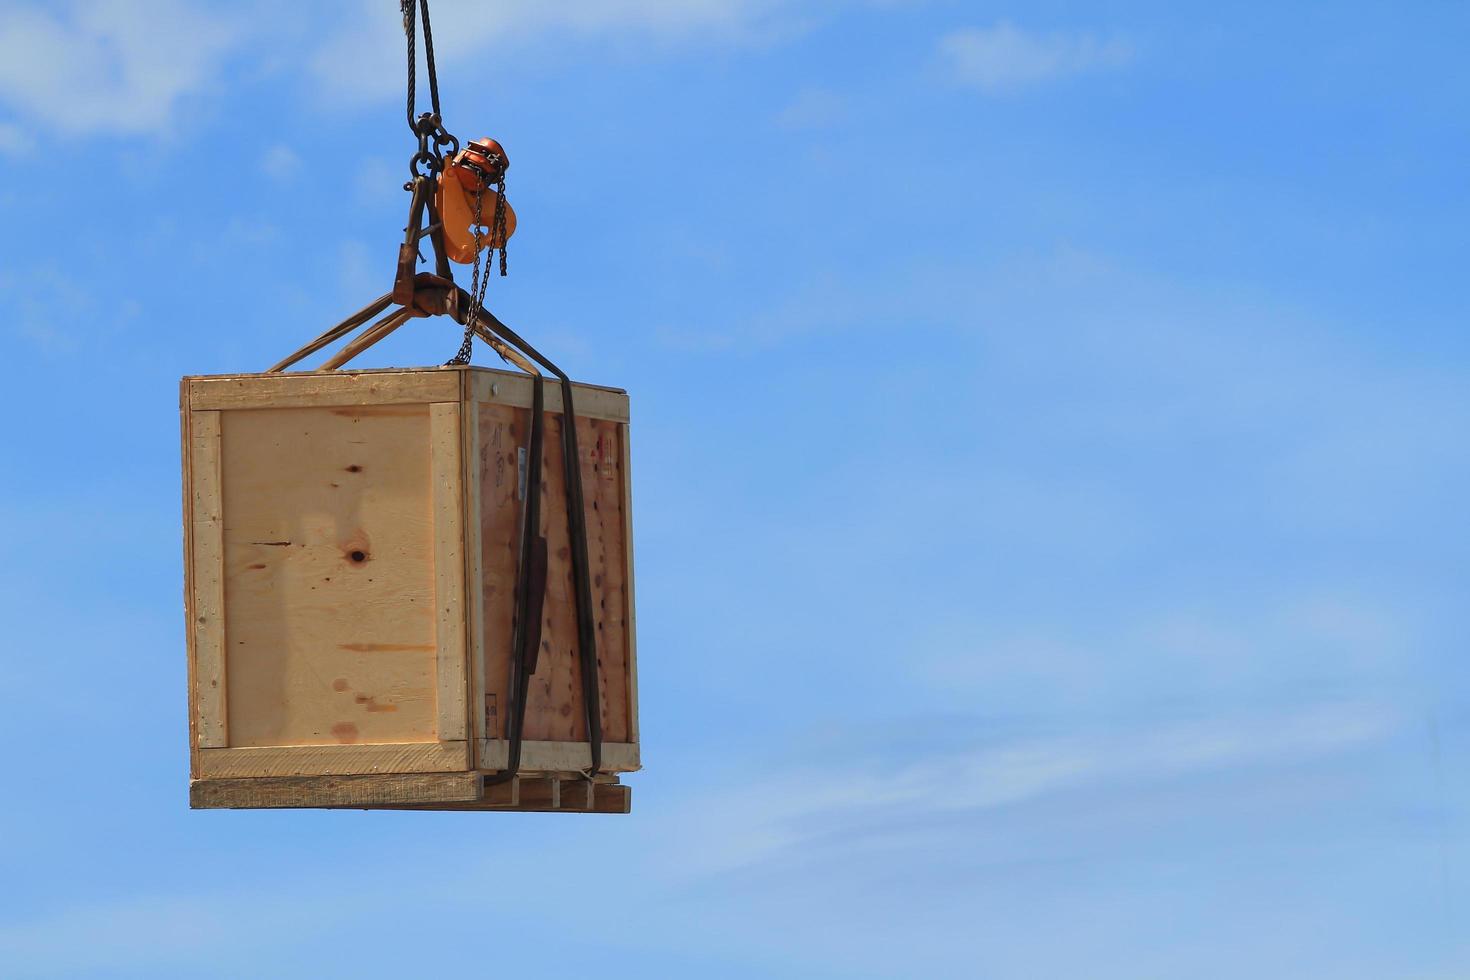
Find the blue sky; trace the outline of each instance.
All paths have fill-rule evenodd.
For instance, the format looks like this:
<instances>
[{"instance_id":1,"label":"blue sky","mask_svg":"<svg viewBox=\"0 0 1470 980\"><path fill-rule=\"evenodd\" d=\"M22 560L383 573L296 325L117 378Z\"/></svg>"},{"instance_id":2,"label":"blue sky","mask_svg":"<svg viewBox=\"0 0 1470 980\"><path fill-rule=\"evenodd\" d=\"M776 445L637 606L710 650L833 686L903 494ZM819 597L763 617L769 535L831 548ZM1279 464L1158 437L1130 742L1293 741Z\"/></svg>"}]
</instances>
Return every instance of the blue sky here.
<instances>
[{"instance_id":1,"label":"blue sky","mask_svg":"<svg viewBox=\"0 0 1470 980\"><path fill-rule=\"evenodd\" d=\"M9 464L0 468L0 683L7 775L0 813L0 975L133 977L419 975L491 969L545 976L1128 978L1470 977L1470 716L1466 610L1470 396L1465 287L1468 9L1448 3L1362 5L571 0L559 4L433 3L448 126L505 142L520 227L490 305L581 380L626 387L632 396L644 770L627 819L519 815L188 811L176 400L179 375L262 369L387 286L405 206L401 33L395 3L0 3L0 327ZM459 344L452 323L414 321L363 363L440 364Z\"/></svg>"}]
</instances>

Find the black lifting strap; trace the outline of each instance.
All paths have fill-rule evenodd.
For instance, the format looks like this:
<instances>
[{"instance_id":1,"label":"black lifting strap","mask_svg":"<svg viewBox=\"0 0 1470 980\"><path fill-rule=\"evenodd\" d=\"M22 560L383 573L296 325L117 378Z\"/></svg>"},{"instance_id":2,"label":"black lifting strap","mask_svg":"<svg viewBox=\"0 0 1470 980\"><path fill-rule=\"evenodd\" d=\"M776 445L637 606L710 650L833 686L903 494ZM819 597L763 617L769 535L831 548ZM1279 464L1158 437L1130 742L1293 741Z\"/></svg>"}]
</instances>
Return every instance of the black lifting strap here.
<instances>
[{"instance_id":1,"label":"black lifting strap","mask_svg":"<svg viewBox=\"0 0 1470 980\"><path fill-rule=\"evenodd\" d=\"M541 470L544 435L544 385L542 375L534 374L526 495L521 541L516 620L512 639L510 716L507 721L508 756L505 770L493 781L505 781L519 770L529 679L537 668L548 563L546 539L540 535ZM555 375L560 380L563 403L562 426L562 451L567 497L567 519L572 566L582 689L591 759L589 778L602 770L602 739L595 623L593 613L584 498L572 386L568 376L491 313L480 310L480 324Z\"/></svg>"},{"instance_id":2,"label":"black lifting strap","mask_svg":"<svg viewBox=\"0 0 1470 980\"><path fill-rule=\"evenodd\" d=\"M506 732L508 751L505 769L489 782L502 782L514 777L519 772L525 713L530 678L535 672L540 647L547 572L547 546L545 537L540 534L540 506L542 493L541 464L544 423L544 378L533 374L533 400L527 462L527 472L516 594L516 610L513 628L509 682L510 701Z\"/></svg>"}]
</instances>

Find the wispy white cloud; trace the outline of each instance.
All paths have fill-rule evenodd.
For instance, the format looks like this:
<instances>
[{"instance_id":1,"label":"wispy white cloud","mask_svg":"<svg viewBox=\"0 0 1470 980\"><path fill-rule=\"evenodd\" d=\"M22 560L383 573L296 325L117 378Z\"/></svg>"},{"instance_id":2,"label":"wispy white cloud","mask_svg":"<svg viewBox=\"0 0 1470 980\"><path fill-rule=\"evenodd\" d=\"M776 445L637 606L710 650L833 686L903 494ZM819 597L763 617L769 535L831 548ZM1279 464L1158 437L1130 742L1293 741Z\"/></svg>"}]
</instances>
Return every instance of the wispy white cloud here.
<instances>
[{"instance_id":1,"label":"wispy white cloud","mask_svg":"<svg viewBox=\"0 0 1470 980\"><path fill-rule=\"evenodd\" d=\"M1389 737L1402 723L1396 710L1377 703L1343 702L1306 705L1277 713L1253 712L1139 726L1124 730L1077 732L1063 736L1022 736L967 743L958 737L936 749L932 741L916 761L894 764L851 752L838 773L827 767L805 771L785 770L734 791L701 798L672 821L668 873L678 876L723 873L784 860L861 826L890 845L903 839L903 826L929 823L946 815L1017 806L1043 806L1063 794L1084 789L1121 793L1198 776L1305 764ZM698 828L698 839L679 840L678 827Z\"/></svg>"},{"instance_id":2,"label":"wispy white cloud","mask_svg":"<svg viewBox=\"0 0 1470 980\"><path fill-rule=\"evenodd\" d=\"M257 215L236 214L230 217L220 232L219 241L222 248L243 248L258 247L272 244L281 240L283 233L279 225L268 218Z\"/></svg>"},{"instance_id":3,"label":"wispy white cloud","mask_svg":"<svg viewBox=\"0 0 1470 980\"><path fill-rule=\"evenodd\" d=\"M286 144L275 144L262 153L260 165L263 172L270 178L280 181L289 181L299 173L302 163L300 156Z\"/></svg>"},{"instance_id":4,"label":"wispy white cloud","mask_svg":"<svg viewBox=\"0 0 1470 980\"><path fill-rule=\"evenodd\" d=\"M1275 597L1235 596L1185 603L1136 602L1118 616L1109 610L1045 607L1031 613L979 614L934 623L920 634L913 678L945 701L1003 712L1007 704L1024 703L1036 709L1067 711L1085 706L1150 704L1161 698L1205 701L1219 696L1248 697L1281 686L1363 691L1399 685L1419 667L1425 643L1401 610L1381 598L1323 588L1300 594ZM999 505L1005 519L1020 524L1033 520L1010 502ZM1034 519L1041 526L1054 505L1043 501ZM995 502L983 489L975 499Z\"/></svg>"},{"instance_id":5,"label":"wispy white cloud","mask_svg":"<svg viewBox=\"0 0 1470 980\"><path fill-rule=\"evenodd\" d=\"M33 149L35 144L33 138L23 127L10 123L0 123L0 154L11 156L17 156L27 153Z\"/></svg>"},{"instance_id":6,"label":"wispy white cloud","mask_svg":"<svg viewBox=\"0 0 1470 980\"><path fill-rule=\"evenodd\" d=\"M182 100L209 85L215 78L224 55L245 39L241 22L177 0L160 0L144 8L124 0L77 0L73 3L44 6L29 4L10 9L0 21L0 101L49 130L75 134L100 132L137 133L161 131L174 119Z\"/></svg>"},{"instance_id":7,"label":"wispy white cloud","mask_svg":"<svg viewBox=\"0 0 1470 980\"><path fill-rule=\"evenodd\" d=\"M40 354L50 357L68 356L78 350L82 342L84 325L96 323L98 304L91 290L81 285L50 263L23 268L0 269L0 316L7 325L7 332L23 341Z\"/></svg>"},{"instance_id":8,"label":"wispy white cloud","mask_svg":"<svg viewBox=\"0 0 1470 980\"><path fill-rule=\"evenodd\" d=\"M849 111L847 100L837 92L826 88L807 88L802 91L776 115L776 122L783 128L794 130L816 129L840 123L848 117Z\"/></svg>"},{"instance_id":9,"label":"wispy white cloud","mask_svg":"<svg viewBox=\"0 0 1470 980\"><path fill-rule=\"evenodd\" d=\"M563 0L557 3L519 2L484 3L473 0L440 0L433 8L436 59L442 66L484 56L487 51L512 52L514 46L552 35L614 41L714 44L750 43L792 36L811 25L816 5L806 0ZM360 0L358 15L338 19L339 27L312 57L312 67L323 91L329 98L352 101L380 98L398 89L403 83L404 43L401 20L376 0Z\"/></svg>"},{"instance_id":10,"label":"wispy white cloud","mask_svg":"<svg viewBox=\"0 0 1470 980\"><path fill-rule=\"evenodd\" d=\"M221 9L190 0L157 0L144 13L126 0L67 0L54 4L22 0L0 20L0 103L21 118L67 134L163 132L192 98L211 91L230 56L248 57L256 68L273 74L288 65L304 64L314 91L337 103L376 100L402 90L404 39L396 4L359 0L348 12L307 9L298 23L280 24L275 0L255 0ZM436 57L441 66L463 65L494 51L502 59L523 45L548 37L673 47L766 43L804 33L831 9L815 0L569 0L556 4L438 0L434 7ZM0 122L0 153L17 154L29 148L32 140L14 123ZM275 152L262 163L271 176L289 176L289 163Z\"/></svg>"},{"instance_id":11,"label":"wispy white cloud","mask_svg":"<svg viewBox=\"0 0 1470 980\"><path fill-rule=\"evenodd\" d=\"M1090 34L1032 34L1003 21L993 27L957 30L940 39L938 49L941 60L956 80L991 94L1007 92L1074 75L1119 68L1132 60L1134 53L1132 44L1120 37L1103 38Z\"/></svg>"}]
</instances>

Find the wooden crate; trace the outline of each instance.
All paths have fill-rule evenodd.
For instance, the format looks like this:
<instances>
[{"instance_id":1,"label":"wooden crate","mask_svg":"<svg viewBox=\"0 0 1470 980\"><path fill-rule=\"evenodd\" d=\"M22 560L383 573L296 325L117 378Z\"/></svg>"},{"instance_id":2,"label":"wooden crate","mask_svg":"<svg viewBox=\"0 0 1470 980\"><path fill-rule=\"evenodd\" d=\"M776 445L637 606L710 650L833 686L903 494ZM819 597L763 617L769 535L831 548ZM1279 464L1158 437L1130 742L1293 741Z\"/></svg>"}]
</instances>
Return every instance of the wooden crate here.
<instances>
[{"instance_id":1,"label":"wooden crate","mask_svg":"<svg viewBox=\"0 0 1470 980\"><path fill-rule=\"evenodd\" d=\"M627 810L628 796L615 774L639 769L627 396L620 390L577 384L575 399L597 638L604 777L598 783L569 779L592 760L582 696L560 442L561 392L547 383L542 529L548 540L549 564L540 656L526 705L520 779L497 784L484 778L507 765L506 729L511 637L532 383L525 375L460 366L428 369L193 377L181 381L191 746L191 805Z\"/></svg>"}]
</instances>

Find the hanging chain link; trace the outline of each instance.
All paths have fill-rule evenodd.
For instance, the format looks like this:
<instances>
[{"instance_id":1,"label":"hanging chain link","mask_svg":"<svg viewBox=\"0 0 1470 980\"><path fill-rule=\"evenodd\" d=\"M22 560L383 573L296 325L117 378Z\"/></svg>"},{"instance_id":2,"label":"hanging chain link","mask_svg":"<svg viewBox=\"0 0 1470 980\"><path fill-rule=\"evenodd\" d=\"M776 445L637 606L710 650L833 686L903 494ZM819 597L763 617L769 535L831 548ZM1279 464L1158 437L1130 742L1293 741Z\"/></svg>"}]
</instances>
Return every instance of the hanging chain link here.
<instances>
[{"instance_id":1,"label":"hanging chain link","mask_svg":"<svg viewBox=\"0 0 1470 980\"><path fill-rule=\"evenodd\" d=\"M499 275L507 276L505 182L503 174L495 186L495 212L491 223L488 250L483 270L481 264L481 255L483 204L486 188L482 186L475 192L472 227L474 250L470 290L471 302L461 346L455 356L446 363L450 365L466 365L471 362L475 329L483 306L490 275L490 262L499 242Z\"/></svg>"},{"instance_id":2,"label":"hanging chain link","mask_svg":"<svg viewBox=\"0 0 1470 980\"><path fill-rule=\"evenodd\" d=\"M472 301L466 319L462 343L457 353L446 364L451 365L468 365L472 358L474 334L489 278L488 260L482 281L481 254L481 224L484 187L475 191L472 228L474 249L470 294Z\"/></svg>"},{"instance_id":3,"label":"hanging chain link","mask_svg":"<svg viewBox=\"0 0 1470 980\"><path fill-rule=\"evenodd\" d=\"M505 182L504 171L502 170L500 179L497 184L496 210L494 215L491 242L499 242L499 275L504 278L508 274L507 255L508 237L506 229L507 213Z\"/></svg>"}]
</instances>

